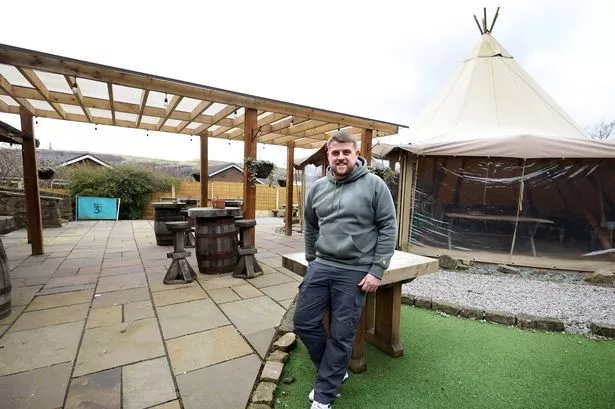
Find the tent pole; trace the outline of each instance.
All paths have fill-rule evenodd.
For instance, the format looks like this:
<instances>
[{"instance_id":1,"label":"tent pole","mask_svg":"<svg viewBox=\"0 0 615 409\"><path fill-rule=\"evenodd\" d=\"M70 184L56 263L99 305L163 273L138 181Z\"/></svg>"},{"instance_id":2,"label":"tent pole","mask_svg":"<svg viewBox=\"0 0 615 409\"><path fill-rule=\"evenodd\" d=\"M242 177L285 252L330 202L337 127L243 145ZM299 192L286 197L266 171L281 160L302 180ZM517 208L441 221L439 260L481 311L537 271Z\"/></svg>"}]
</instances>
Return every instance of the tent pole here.
<instances>
[{"instance_id":1,"label":"tent pole","mask_svg":"<svg viewBox=\"0 0 615 409\"><path fill-rule=\"evenodd\" d=\"M522 206L524 194L524 178L525 174L526 158L523 161L522 173L520 182L520 186L519 197L518 201L516 217L512 243L511 242L510 256L512 257L515 244L518 226L519 220L520 211L522 210Z\"/></svg>"}]
</instances>

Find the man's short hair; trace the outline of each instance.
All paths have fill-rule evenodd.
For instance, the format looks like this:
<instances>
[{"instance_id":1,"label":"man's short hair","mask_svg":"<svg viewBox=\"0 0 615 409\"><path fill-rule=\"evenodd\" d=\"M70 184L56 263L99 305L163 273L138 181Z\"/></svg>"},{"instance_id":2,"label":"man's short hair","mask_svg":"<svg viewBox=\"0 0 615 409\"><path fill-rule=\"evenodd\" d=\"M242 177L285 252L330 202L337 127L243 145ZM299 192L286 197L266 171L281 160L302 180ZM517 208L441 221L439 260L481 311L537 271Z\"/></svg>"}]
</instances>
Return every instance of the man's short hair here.
<instances>
[{"instance_id":1,"label":"man's short hair","mask_svg":"<svg viewBox=\"0 0 615 409\"><path fill-rule=\"evenodd\" d=\"M343 131L338 131L331 136L327 142L327 148L329 147L332 142L345 143L352 143L355 150L358 148L358 144L356 139L347 131L341 130Z\"/></svg>"}]
</instances>

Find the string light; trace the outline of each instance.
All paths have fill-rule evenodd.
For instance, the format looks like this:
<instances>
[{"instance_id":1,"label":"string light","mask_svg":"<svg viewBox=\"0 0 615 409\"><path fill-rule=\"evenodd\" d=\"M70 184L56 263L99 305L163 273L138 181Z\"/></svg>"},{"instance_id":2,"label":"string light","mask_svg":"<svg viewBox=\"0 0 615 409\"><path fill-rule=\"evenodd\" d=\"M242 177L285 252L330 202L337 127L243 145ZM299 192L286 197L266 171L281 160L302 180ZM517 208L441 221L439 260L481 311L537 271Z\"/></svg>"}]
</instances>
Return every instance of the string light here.
<instances>
[{"instance_id":1,"label":"string light","mask_svg":"<svg viewBox=\"0 0 615 409\"><path fill-rule=\"evenodd\" d=\"M78 91L77 77L75 76L71 89L73 93L77 93Z\"/></svg>"},{"instance_id":2,"label":"string light","mask_svg":"<svg viewBox=\"0 0 615 409\"><path fill-rule=\"evenodd\" d=\"M165 92L164 105L165 108L167 108L169 103L167 95L167 92Z\"/></svg>"},{"instance_id":3,"label":"string light","mask_svg":"<svg viewBox=\"0 0 615 409\"><path fill-rule=\"evenodd\" d=\"M98 129L97 126L97 125L95 122L95 128L94 129L96 133Z\"/></svg>"}]
</instances>

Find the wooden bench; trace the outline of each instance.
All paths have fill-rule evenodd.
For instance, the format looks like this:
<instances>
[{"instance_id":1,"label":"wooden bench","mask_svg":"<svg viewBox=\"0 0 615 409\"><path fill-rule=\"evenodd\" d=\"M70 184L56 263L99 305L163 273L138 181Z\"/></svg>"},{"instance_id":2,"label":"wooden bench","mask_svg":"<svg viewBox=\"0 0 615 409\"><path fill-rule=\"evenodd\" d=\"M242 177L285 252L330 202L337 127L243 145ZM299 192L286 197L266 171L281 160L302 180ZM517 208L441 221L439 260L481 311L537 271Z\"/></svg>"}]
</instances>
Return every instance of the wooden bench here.
<instances>
[{"instance_id":1,"label":"wooden bench","mask_svg":"<svg viewBox=\"0 0 615 409\"><path fill-rule=\"evenodd\" d=\"M369 293L354 343L352 355L349 367L353 372L358 373L365 371L366 367L364 355L364 341L366 340L392 357L398 357L403 355L403 347L399 339L402 284L412 281L418 276L432 273L438 271L438 260L400 251L395 251L389 269L385 272L380 286L376 293ZM304 253L283 254L283 266L299 275L304 276L307 269L307 264Z\"/></svg>"}]
</instances>

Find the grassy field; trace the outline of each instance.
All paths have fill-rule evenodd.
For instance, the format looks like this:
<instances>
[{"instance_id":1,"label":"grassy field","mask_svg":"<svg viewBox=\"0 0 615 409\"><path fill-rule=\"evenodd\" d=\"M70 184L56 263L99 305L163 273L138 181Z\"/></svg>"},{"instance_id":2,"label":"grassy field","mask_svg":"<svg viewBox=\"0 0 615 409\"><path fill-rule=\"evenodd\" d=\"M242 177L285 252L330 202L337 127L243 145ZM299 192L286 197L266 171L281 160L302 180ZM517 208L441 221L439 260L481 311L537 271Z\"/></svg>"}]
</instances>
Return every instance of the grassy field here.
<instances>
[{"instance_id":1,"label":"grassy field","mask_svg":"<svg viewBox=\"0 0 615 409\"><path fill-rule=\"evenodd\" d=\"M615 409L615 341L598 341L576 335L528 331L501 325L443 316L433 311L403 306L401 335L406 355L395 360L369 345L366 351L367 372L357 375L352 373L349 380L341 389L342 396L334 403L334 409L411 408L432 409L529 408ZM276 396L276 409L297 408L310 408L307 395L313 386L315 375L305 347L299 342L285 368L285 376L295 376L295 383L279 386Z\"/></svg>"}]
</instances>

